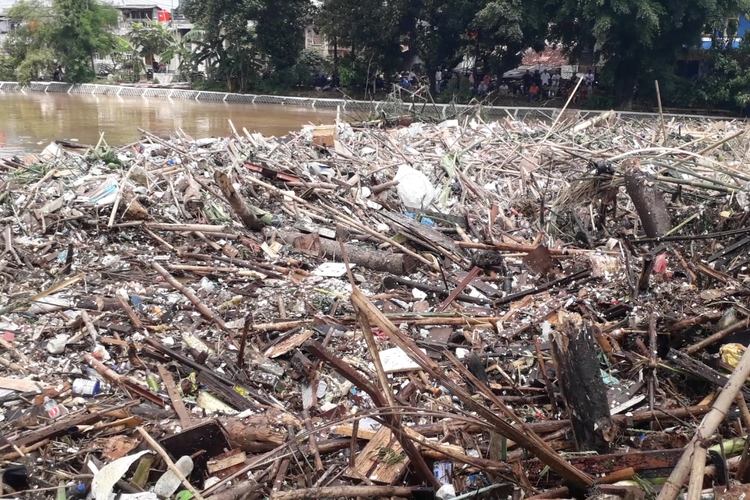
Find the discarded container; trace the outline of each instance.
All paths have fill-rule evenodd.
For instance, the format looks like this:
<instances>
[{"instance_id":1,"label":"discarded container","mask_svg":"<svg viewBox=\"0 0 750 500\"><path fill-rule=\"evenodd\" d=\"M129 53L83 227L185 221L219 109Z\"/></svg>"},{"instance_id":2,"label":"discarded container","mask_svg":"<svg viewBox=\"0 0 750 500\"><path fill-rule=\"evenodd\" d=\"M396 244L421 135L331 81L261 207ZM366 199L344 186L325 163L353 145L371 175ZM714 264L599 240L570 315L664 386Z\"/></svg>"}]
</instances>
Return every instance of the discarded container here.
<instances>
[{"instance_id":1,"label":"discarded container","mask_svg":"<svg viewBox=\"0 0 750 500\"><path fill-rule=\"evenodd\" d=\"M318 146L327 147L334 147L334 140L338 138L337 130L335 125L321 125L323 126L318 126L313 129L313 143Z\"/></svg>"},{"instance_id":2,"label":"discarded container","mask_svg":"<svg viewBox=\"0 0 750 500\"><path fill-rule=\"evenodd\" d=\"M433 474L440 484L445 485L451 483L452 469L452 463L448 461L439 461L434 463L433 468Z\"/></svg>"},{"instance_id":3,"label":"discarded container","mask_svg":"<svg viewBox=\"0 0 750 500\"><path fill-rule=\"evenodd\" d=\"M63 335L59 335L49 341L48 342L46 348L49 353L55 355L62 354L65 350L66 344L69 336Z\"/></svg>"},{"instance_id":4,"label":"discarded container","mask_svg":"<svg viewBox=\"0 0 750 500\"><path fill-rule=\"evenodd\" d=\"M72 391L73 393L85 396L93 396L99 394L101 391L101 385L99 380L83 379L75 379L72 385Z\"/></svg>"},{"instance_id":5,"label":"discarded container","mask_svg":"<svg viewBox=\"0 0 750 500\"><path fill-rule=\"evenodd\" d=\"M154 487L153 493L154 493L161 498L170 498L181 484L181 481L174 472L170 469L161 476ZM194 466L192 458L189 456L182 456L175 464L176 467L184 477L188 477L192 471Z\"/></svg>"},{"instance_id":6,"label":"discarded container","mask_svg":"<svg viewBox=\"0 0 750 500\"><path fill-rule=\"evenodd\" d=\"M87 489L85 483L80 482L75 485L71 486L67 491L67 500L80 500L86 497L86 491Z\"/></svg>"},{"instance_id":7,"label":"discarded container","mask_svg":"<svg viewBox=\"0 0 750 500\"><path fill-rule=\"evenodd\" d=\"M43 405L44 409L50 418L53 419L57 418L61 413L60 408L55 400L45 396Z\"/></svg>"}]
</instances>

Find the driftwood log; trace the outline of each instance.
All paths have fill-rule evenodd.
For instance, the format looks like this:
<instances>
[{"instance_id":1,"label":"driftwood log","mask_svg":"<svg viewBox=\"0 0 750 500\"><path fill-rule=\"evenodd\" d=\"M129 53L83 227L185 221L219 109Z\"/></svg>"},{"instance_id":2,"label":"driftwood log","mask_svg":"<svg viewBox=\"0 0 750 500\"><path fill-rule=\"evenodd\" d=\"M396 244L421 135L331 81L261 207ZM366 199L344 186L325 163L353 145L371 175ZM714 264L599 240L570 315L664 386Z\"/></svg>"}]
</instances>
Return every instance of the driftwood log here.
<instances>
[{"instance_id":1,"label":"driftwood log","mask_svg":"<svg viewBox=\"0 0 750 500\"><path fill-rule=\"evenodd\" d=\"M217 170L214 175L215 180L220 188L224 196L233 210L247 228L253 231L259 231L265 226L245 202L240 193L236 191L229 178L225 173Z\"/></svg>"},{"instance_id":2,"label":"driftwood log","mask_svg":"<svg viewBox=\"0 0 750 500\"><path fill-rule=\"evenodd\" d=\"M387 251L379 251L367 249L351 244L345 244L344 246L350 262L369 269L397 275L410 274L416 270L416 260L409 255ZM307 234L291 231L279 231L278 234L285 242L293 247L293 251L319 257L342 259L341 249L337 241L322 239L316 234Z\"/></svg>"},{"instance_id":3,"label":"driftwood log","mask_svg":"<svg viewBox=\"0 0 750 500\"><path fill-rule=\"evenodd\" d=\"M642 224L644 230L648 237L653 238L663 236L671 230L671 221L664 197L654 178L640 169L640 165L636 159L631 159L624 162L626 169L624 174L626 190L632 200Z\"/></svg>"},{"instance_id":4,"label":"driftwood log","mask_svg":"<svg viewBox=\"0 0 750 500\"><path fill-rule=\"evenodd\" d=\"M607 395L606 387L602 379L596 349L596 344L592 334L578 314L562 311L558 312L558 329L551 344L551 350L558 376L558 381L569 413L574 435L579 451L596 451L600 453L610 452L612 442L616 436L617 429L611 418Z\"/></svg>"}]
</instances>

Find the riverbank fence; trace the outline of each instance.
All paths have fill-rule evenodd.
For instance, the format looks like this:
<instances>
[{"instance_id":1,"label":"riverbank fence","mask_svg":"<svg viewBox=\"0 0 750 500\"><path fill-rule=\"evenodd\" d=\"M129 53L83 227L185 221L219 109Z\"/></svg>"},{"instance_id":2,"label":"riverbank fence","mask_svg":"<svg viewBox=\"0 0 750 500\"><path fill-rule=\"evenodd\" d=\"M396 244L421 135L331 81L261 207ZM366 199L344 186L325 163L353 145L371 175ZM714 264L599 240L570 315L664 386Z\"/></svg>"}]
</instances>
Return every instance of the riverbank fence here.
<instances>
[{"instance_id":1,"label":"riverbank fence","mask_svg":"<svg viewBox=\"0 0 750 500\"><path fill-rule=\"evenodd\" d=\"M442 104L396 100L370 101L330 98L300 97L252 94L246 94L139 86L92 84L71 84L59 82L33 82L27 86L22 86L16 82L0 82L0 92L33 92L112 96L124 98L133 97L146 99L153 98L161 98L175 100L194 100L200 102L222 102L228 104L240 103L249 104L273 104L286 106L331 109L339 109L348 118L355 117L362 120L370 119L374 117L391 117L405 115L420 114L445 119L459 117L478 111L478 106L454 104ZM560 103L551 101L549 107L481 106L481 115L494 118L506 116L515 119L553 121L562 110L553 106ZM600 114L605 110L585 110L571 109L567 113L577 113L582 121ZM664 113L668 117L726 119L726 117L706 116L695 114L676 114ZM647 117L655 113L616 111L618 116Z\"/></svg>"}]
</instances>

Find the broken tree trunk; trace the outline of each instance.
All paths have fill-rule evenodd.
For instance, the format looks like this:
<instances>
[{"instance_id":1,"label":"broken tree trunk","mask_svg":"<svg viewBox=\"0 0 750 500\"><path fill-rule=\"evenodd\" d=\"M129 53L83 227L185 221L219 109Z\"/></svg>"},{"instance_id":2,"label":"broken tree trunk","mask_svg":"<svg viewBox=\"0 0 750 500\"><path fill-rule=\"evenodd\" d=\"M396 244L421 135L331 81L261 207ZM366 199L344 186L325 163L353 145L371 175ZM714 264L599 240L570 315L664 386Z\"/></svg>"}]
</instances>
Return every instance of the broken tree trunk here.
<instances>
[{"instance_id":1,"label":"broken tree trunk","mask_svg":"<svg viewBox=\"0 0 750 500\"><path fill-rule=\"evenodd\" d=\"M589 451L594 450L600 453L610 452L612 442L616 434L616 427L611 419L605 384L602 379L593 336L579 314L560 311L558 315L558 329L551 344L551 350L556 367L559 383L570 417L576 442L580 451Z\"/></svg>"},{"instance_id":2,"label":"broken tree trunk","mask_svg":"<svg viewBox=\"0 0 750 500\"><path fill-rule=\"evenodd\" d=\"M372 270L385 272L397 275L410 274L416 270L416 260L410 256L405 254L364 249L354 245L346 244L345 249L350 262ZM278 234L288 243L293 244L294 251L319 257L333 257L338 259L342 258L341 250L337 242L321 238L316 234L305 234L292 231L279 231Z\"/></svg>"},{"instance_id":3,"label":"broken tree trunk","mask_svg":"<svg viewBox=\"0 0 750 500\"><path fill-rule=\"evenodd\" d=\"M247 205L241 195L236 191L229 178L225 173L217 170L214 175L214 178L231 207L233 211L237 214L247 228L253 231L259 231L263 229L264 225Z\"/></svg>"},{"instance_id":4,"label":"broken tree trunk","mask_svg":"<svg viewBox=\"0 0 750 500\"><path fill-rule=\"evenodd\" d=\"M665 235L671 228L671 221L663 195L656 184L656 180L640 169L640 165L636 159L626 160L625 182L626 190L633 202L647 236L653 238Z\"/></svg>"}]
</instances>

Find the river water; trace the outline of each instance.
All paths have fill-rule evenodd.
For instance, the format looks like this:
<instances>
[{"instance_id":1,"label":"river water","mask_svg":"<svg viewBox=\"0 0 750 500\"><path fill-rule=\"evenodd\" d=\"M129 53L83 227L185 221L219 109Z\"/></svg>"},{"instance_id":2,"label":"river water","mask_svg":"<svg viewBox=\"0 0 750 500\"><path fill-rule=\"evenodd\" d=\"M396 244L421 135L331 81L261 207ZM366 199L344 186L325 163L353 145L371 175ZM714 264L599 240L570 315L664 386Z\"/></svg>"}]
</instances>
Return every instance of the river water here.
<instances>
[{"instance_id":1,"label":"river water","mask_svg":"<svg viewBox=\"0 0 750 500\"><path fill-rule=\"evenodd\" d=\"M230 118L240 132L242 127L268 135L280 136L299 129L305 124L329 124L335 121L336 110L317 109L265 104L206 102L191 100L172 100L161 98L124 97L28 92L0 92L0 157L41 151L51 140L77 141L83 144L96 144L102 131L108 144L120 145L135 141L140 137L137 127L158 134L168 134L178 128L194 138L229 135L231 131Z\"/></svg>"}]
</instances>

